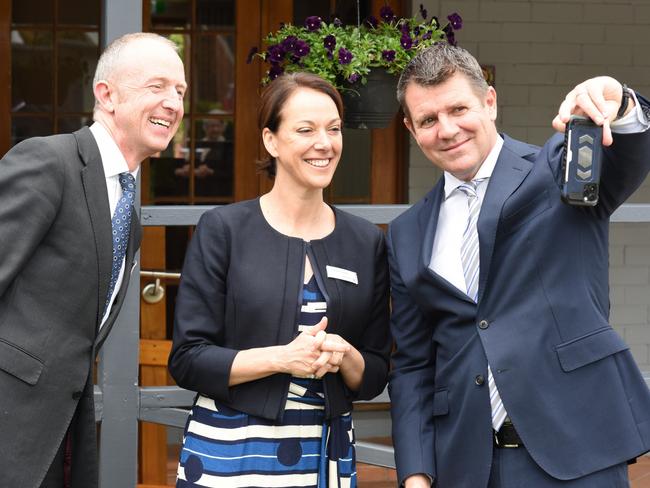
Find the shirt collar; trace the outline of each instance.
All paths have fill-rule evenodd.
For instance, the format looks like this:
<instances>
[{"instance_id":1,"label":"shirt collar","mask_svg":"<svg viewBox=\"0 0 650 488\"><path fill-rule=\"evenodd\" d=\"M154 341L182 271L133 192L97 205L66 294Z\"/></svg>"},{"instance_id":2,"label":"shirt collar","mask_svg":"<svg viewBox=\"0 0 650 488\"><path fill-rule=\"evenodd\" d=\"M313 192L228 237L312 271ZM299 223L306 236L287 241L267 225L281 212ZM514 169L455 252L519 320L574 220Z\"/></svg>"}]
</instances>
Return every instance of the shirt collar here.
<instances>
[{"instance_id":1,"label":"shirt collar","mask_svg":"<svg viewBox=\"0 0 650 488\"><path fill-rule=\"evenodd\" d=\"M504 142L501 136L499 134L495 143L489 154L481 165L477 173L473 179L489 179L493 172ZM444 198L446 199L451 195L453 191L465 182L457 178L446 170L444 173L445 182L444 187Z\"/></svg>"},{"instance_id":2,"label":"shirt collar","mask_svg":"<svg viewBox=\"0 0 650 488\"><path fill-rule=\"evenodd\" d=\"M129 172L135 177L137 177L139 167L132 172L129 171L128 165L124 157L116 143L106 128L99 122L95 122L89 127L97 143L102 161L104 172L106 178L113 177L125 172Z\"/></svg>"}]
</instances>

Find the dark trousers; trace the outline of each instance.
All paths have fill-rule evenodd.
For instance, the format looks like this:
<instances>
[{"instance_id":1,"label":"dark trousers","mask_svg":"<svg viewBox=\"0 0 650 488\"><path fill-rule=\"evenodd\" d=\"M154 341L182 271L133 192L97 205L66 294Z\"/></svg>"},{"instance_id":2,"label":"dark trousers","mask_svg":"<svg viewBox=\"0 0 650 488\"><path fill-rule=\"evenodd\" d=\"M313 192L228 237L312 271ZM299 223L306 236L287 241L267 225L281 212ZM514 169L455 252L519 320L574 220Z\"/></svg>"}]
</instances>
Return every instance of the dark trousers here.
<instances>
[{"instance_id":1,"label":"dark trousers","mask_svg":"<svg viewBox=\"0 0 650 488\"><path fill-rule=\"evenodd\" d=\"M560 480L553 478L540 468L531 457L525 447L513 448L494 448L493 460L488 488L630 488L627 467L627 463L623 463L574 480Z\"/></svg>"}]
</instances>

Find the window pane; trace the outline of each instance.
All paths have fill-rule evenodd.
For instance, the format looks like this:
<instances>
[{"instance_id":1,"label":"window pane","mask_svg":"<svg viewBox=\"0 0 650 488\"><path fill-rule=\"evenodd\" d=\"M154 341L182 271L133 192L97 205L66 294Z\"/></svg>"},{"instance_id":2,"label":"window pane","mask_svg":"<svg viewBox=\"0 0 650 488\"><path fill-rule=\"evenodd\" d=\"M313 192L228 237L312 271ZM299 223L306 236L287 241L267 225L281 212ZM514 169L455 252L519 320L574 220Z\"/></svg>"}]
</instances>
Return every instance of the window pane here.
<instances>
[{"instance_id":1,"label":"window pane","mask_svg":"<svg viewBox=\"0 0 650 488\"><path fill-rule=\"evenodd\" d=\"M58 36L58 106L61 111L74 112L91 112L94 105L94 100L92 82L99 53L97 32L61 31Z\"/></svg>"},{"instance_id":2,"label":"window pane","mask_svg":"<svg viewBox=\"0 0 650 488\"><path fill-rule=\"evenodd\" d=\"M81 25L91 27L99 27L100 17L100 0L58 0L58 22L62 24L77 25Z\"/></svg>"},{"instance_id":3,"label":"window pane","mask_svg":"<svg viewBox=\"0 0 650 488\"><path fill-rule=\"evenodd\" d=\"M190 0L151 0L151 24L153 28L174 28L179 29L186 28L190 28L191 20L191 4Z\"/></svg>"},{"instance_id":4,"label":"window pane","mask_svg":"<svg viewBox=\"0 0 650 488\"><path fill-rule=\"evenodd\" d=\"M218 109L224 113L232 113L234 106L234 64L235 60L234 47L234 35L203 35L197 37L194 58L194 76L193 80L195 85L193 92L194 108L197 113L208 113L212 110Z\"/></svg>"},{"instance_id":5,"label":"window pane","mask_svg":"<svg viewBox=\"0 0 650 488\"><path fill-rule=\"evenodd\" d=\"M50 0L12 0L12 22L14 25L19 24L50 24L53 22L54 2Z\"/></svg>"},{"instance_id":6,"label":"window pane","mask_svg":"<svg viewBox=\"0 0 650 488\"><path fill-rule=\"evenodd\" d=\"M232 119L226 119L214 118L197 120L195 127L196 140L195 147L196 159L194 175L196 201L203 204L212 203L226 203L232 200L233 195L234 141L234 127Z\"/></svg>"},{"instance_id":7,"label":"window pane","mask_svg":"<svg viewBox=\"0 0 650 488\"><path fill-rule=\"evenodd\" d=\"M178 48L178 53L184 64L186 82L188 83L188 91L184 98L184 110L186 114L189 114L190 108L191 93L193 92L193 87L190 83L190 55L191 51L190 46L190 36L181 34L169 34L171 35L160 34L175 43Z\"/></svg>"},{"instance_id":8,"label":"window pane","mask_svg":"<svg viewBox=\"0 0 650 488\"><path fill-rule=\"evenodd\" d=\"M370 203L371 146L371 131L359 129L345 129L344 136L343 152L336 171L330 190L330 198L332 203L345 204L343 203L354 204Z\"/></svg>"},{"instance_id":9,"label":"window pane","mask_svg":"<svg viewBox=\"0 0 650 488\"><path fill-rule=\"evenodd\" d=\"M189 203L189 177L191 173L191 164L189 152L189 125L188 118L184 118L176 134L166 150L150 158L148 179L149 183L149 200L154 204L184 204ZM147 177L143 177L143 181L147 181Z\"/></svg>"},{"instance_id":10,"label":"window pane","mask_svg":"<svg viewBox=\"0 0 650 488\"><path fill-rule=\"evenodd\" d=\"M71 133L76 131L84 126L89 126L93 124L92 115L87 116L69 117L62 117L58 119L58 133Z\"/></svg>"},{"instance_id":11,"label":"window pane","mask_svg":"<svg viewBox=\"0 0 650 488\"><path fill-rule=\"evenodd\" d=\"M197 0L196 7L196 11L197 25L201 28L205 29L226 28L234 28L235 24L235 2L231 0Z\"/></svg>"},{"instance_id":12,"label":"window pane","mask_svg":"<svg viewBox=\"0 0 650 488\"><path fill-rule=\"evenodd\" d=\"M30 137L51 135L53 132L53 125L50 117L17 117L13 116L12 121L11 144L12 146Z\"/></svg>"},{"instance_id":13,"label":"window pane","mask_svg":"<svg viewBox=\"0 0 650 488\"><path fill-rule=\"evenodd\" d=\"M53 83L52 66L53 53L52 44L52 35L51 31L29 30L12 30L11 36L12 80L12 112L49 112L52 108Z\"/></svg>"}]
</instances>

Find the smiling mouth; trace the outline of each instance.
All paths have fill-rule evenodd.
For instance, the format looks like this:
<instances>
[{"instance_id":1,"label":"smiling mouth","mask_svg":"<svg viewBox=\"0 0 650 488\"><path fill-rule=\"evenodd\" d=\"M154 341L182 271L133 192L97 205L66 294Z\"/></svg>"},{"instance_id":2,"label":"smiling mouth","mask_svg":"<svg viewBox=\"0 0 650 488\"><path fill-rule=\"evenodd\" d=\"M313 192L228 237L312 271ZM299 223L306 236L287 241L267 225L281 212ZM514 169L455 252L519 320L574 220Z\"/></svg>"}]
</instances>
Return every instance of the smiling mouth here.
<instances>
[{"instance_id":1,"label":"smiling mouth","mask_svg":"<svg viewBox=\"0 0 650 488\"><path fill-rule=\"evenodd\" d=\"M168 128L171 126L171 122L161 119L152 117L149 120L152 124Z\"/></svg>"},{"instance_id":2,"label":"smiling mouth","mask_svg":"<svg viewBox=\"0 0 650 488\"><path fill-rule=\"evenodd\" d=\"M464 140L457 143L446 147L442 149L443 152L452 151L460 147L465 144L468 140Z\"/></svg>"},{"instance_id":3,"label":"smiling mouth","mask_svg":"<svg viewBox=\"0 0 650 488\"><path fill-rule=\"evenodd\" d=\"M320 168L326 167L330 164L330 159L305 159L304 161L308 163L309 165Z\"/></svg>"}]
</instances>

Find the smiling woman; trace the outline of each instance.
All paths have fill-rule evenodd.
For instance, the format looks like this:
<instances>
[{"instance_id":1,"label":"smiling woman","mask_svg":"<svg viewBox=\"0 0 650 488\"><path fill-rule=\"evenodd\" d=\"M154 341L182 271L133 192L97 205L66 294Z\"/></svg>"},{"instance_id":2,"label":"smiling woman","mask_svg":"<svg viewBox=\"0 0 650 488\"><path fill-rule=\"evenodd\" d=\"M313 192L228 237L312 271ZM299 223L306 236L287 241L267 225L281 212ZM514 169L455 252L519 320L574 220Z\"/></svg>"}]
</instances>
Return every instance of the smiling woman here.
<instances>
[{"instance_id":1,"label":"smiling woman","mask_svg":"<svg viewBox=\"0 0 650 488\"><path fill-rule=\"evenodd\" d=\"M389 350L387 265L383 233L373 224L325 204L322 191L331 182L342 151L341 123L342 107L341 97L331 84L313 74L295 73L277 78L263 91L258 121L268 156L258 167L275 177L272 190L260 198L214 209L202 215L187 253L177 300L174 342L169 363L170 372L180 386L200 392L185 431L178 472L177 487L221 487L227 478L230 486L307 486L325 488L356 485L354 437L350 413L352 400L373 398L383 390L387 379Z\"/></svg>"}]
</instances>

